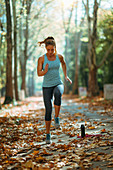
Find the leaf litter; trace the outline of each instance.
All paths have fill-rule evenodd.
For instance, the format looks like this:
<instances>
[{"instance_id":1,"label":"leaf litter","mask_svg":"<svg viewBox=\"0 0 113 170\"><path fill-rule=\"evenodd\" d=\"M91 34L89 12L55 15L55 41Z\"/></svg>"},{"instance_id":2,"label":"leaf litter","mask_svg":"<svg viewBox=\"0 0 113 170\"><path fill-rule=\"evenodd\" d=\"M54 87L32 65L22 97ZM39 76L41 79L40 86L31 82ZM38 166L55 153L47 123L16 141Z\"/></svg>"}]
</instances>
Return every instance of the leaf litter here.
<instances>
[{"instance_id":1,"label":"leaf litter","mask_svg":"<svg viewBox=\"0 0 113 170\"><path fill-rule=\"evenodd\" d=\"M107 128L107 123L111 126L112 122L113 112L112 101L109 102L100 97L91 99L87 98L80 99L78 98L74 98L70 99L70 96L63 97L63 102L68 105L62 106L60 117L62 130L55 130L53 122L51 126L52 144L48 145L45 145L45 138L44 109L42 98L31 98L24 101L18 102L17 106L9 105L4 105L0 114L0 153L0 169L14 169L12 168L21 169L60 169L72 169L77 168L86 169L90 168L94 170L102 169L104 167L113 168L113 128ZM100 120L93 119L87 116L87 114L90 110L90 115L95 115L95 112L100 115L108 115L104 119L102 116ZM84 123L86 130L86 137L82 138L78 138L81 136L80 125ZM99 168L96 164L96 162L104 162ZM69 104L68 101L72 101Z\"/></svg>"}]
</instances>

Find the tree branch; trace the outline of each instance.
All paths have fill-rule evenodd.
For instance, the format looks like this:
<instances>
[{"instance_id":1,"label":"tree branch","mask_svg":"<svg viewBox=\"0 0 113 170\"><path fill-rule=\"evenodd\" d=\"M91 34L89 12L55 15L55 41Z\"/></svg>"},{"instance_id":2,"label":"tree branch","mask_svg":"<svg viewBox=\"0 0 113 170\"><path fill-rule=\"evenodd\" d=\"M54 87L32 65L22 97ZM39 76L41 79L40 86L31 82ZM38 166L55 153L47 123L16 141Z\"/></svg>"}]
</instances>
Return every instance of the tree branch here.
<instances>
[{"instance_id":1,"label":"tree branch","mask_svg":"<svg viewBox=\"0 0 113 170\"><path fill-rule=\"evenodd\" d=\"M109 55L109 54L113 47L113 40L112 43L106 52L104 57L100 64L97 66L97 69L101 67L104 63Z\"/></svg>"},{"instance_id":2,"label":"tree branch","mask_svg":"<svg viewBox=\"0 0 113 170\"><path fill-rule=\"evenodd\" d=\"M70 11L70 16L69 17L67 30L68 32L70 28L70 24L71 20L74 7L74 2Z\"/></svg>"},{"instance_id":3,"label":"tree branch","mask_svg":"<svg viewBox=\"0 0 113 170\"><path fill-rule=\"evenodd\" d=\"M85 8L85 10L87 10L86 3L85 5L84 0L82 0L82 2Z\"/></svg>"}]
</instances>

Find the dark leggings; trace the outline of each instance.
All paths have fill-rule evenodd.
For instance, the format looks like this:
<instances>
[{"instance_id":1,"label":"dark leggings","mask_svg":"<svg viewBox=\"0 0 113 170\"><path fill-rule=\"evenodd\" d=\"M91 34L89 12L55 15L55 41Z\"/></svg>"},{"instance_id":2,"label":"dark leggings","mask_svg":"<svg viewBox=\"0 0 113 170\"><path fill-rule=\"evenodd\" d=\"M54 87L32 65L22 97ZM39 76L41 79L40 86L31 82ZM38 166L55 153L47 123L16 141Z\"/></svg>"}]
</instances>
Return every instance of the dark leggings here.
<instances>
[{"instance_id":1,"label":"dark leggings","mask_svg":"<svg viewBox=\"0 0 113 170\"><path fill-rule=\"evenodd\" d=\"M61 99L64 89L64 85L62 84L59 85L51 87L43 87L43 97L45 108L45 120L47 121L51 121L52 117L52 104L53 94L54 96L54 105L60 106L61 104Z\"/></svg>"}]
</instances>

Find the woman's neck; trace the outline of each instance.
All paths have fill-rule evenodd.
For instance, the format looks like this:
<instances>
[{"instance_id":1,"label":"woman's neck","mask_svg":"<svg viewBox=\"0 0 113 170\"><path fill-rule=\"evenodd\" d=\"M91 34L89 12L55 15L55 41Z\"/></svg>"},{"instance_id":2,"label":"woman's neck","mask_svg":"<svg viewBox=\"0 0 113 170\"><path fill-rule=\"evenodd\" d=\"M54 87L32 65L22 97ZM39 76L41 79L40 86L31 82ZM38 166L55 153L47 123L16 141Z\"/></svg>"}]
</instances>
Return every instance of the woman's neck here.
<instances>
[{"instance_id":1,"label":"woman's neck","mask_svg":"<svg viewBox=\"0 0 113 170\"><path fill-rule=\"evenodd\" d=\"M46 54L48 58L52 58L55 57L55 53L51 55L48 55L48 53Z\"/></svg>"},{"instance_id":2,"label":"woman's neck","mask_svg":"<svg viewBox=\"0 0 113 170\"><path fill-rule=\"evenodd\" d=\"M49 56L47 53L46 55L48 59L48 60L52 61L56 60L56 55L54 54Z\"/></svg>"}]
</instances>

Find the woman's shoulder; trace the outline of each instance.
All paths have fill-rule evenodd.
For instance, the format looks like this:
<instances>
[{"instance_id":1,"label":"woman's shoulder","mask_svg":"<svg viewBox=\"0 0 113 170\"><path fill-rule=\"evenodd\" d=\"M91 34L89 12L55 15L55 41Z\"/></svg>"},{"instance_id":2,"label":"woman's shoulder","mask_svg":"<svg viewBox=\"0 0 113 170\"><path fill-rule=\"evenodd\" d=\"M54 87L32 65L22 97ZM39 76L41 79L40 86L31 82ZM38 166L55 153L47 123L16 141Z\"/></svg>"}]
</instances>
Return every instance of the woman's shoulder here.
<instances>
[{"instance_id":1,"label":"woman's shoulder","mask_svg":"<svg viewBox=\"0 0 113 170\"><path fill-rule=\"evenodd\" d=\"M63 60L63 56L61 54L57 54L59 58L60 62L61 61Z\"/></svg>"},{"instance_id":2,"label":"woman's shoulder","mask_svg":"<svg viewBox=\"0 0 113 170\"><path fill-rule=\"evenodd\" d=\"M43 55L39 57L38 60L38 61L43 62L44 60L44 55Z\"/></svg>"}]
</instances>

